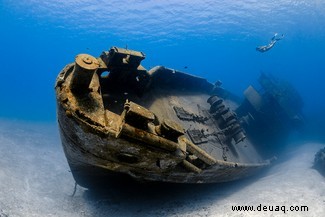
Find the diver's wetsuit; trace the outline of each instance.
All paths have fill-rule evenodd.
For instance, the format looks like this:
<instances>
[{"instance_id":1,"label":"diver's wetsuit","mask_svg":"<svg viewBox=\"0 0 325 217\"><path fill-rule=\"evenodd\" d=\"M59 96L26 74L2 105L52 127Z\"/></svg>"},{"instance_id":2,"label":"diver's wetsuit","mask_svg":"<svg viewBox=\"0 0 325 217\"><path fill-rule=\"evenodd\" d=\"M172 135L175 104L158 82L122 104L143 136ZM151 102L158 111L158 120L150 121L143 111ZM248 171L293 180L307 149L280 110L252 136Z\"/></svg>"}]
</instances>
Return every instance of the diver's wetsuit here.
<instances>
[{"instance_id":1,"label":"diver's wetsuit","mask_svg":"<svg viewBox=\"0 0 325 217\"><path fill-rule=\"evenodd\" d=\"M276 42L284 38L284 37L283 33L282 36L278 38L276 38L277 34L277 32L271 39L270 43L268 45L264 45L262 46L256 47L256 50L260 52L265 52L269 50L274 46Z\"/></svg>"}]
</instances>

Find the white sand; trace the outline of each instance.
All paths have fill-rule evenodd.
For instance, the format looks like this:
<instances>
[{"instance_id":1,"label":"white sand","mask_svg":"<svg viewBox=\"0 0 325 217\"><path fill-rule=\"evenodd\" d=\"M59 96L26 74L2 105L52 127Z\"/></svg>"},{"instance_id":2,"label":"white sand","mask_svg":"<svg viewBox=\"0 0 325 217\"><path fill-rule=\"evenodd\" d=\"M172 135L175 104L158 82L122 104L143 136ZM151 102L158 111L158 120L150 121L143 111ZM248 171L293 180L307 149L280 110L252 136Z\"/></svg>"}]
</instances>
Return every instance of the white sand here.
<instances>
[{"instance_id":1,"label":"white sand","mask_svg":"<svg viewBox=\"0 0 325 217\"><path fill-rule=\"evenodd\" d=\"M73 193L74 182L65 159L58 135L56 126L51 124L22 123L0 119L0 217L25 216L58 216L62 217L85 216L198 216L325 216L325 178L315 170L311 168L316 151L325 146L325 144L307 143L295 148L291 147L285 157L279 160L276 165L256 177L250 179L232 183L207 185L133 184L126 183L112 184L105 189L98 191L89 191L79 187L74 197L69 196ZM280 211L232 211L232 206L246 206L252 206L256 209L263 206L271 206L275 209L279 206ZM308 206L308 211L287 211L291 206ZM285 213L280 210L285 208Z\"/></svg>"}]
</instances>

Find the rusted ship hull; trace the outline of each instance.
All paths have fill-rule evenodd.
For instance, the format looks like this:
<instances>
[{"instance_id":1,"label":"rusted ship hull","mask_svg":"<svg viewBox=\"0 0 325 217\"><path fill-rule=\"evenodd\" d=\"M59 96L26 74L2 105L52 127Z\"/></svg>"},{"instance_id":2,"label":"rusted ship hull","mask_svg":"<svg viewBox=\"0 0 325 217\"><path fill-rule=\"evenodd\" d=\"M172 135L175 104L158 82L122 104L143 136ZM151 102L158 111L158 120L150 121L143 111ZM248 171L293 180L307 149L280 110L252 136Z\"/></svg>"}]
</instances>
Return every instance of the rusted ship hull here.
<instances>
[{"instance_id":1,"label":"rusted ship hull","mask_svg":"<svg viewBox=\"0 0 325 217\"><path fill-rule=\"evenodd\" d=\"M204 79L163 67L156 67L148 71L139 64L144 57L143 53L114 47L108 52L104 52L98 59L87 55L77 55L75 63L66 66L59 75L56 84L57 106L57 114L63 148L73 175L78 184L85 187L90 187L98 181L107 179L113 174L125 174L137 180L183 183L206 183L225 182L243 178L251 175L270 164L270 160L263 160L253 140L243 127L253 124L254 120L246 107L242 107L238 99L227 91L221 88L219 83L212 85ZM257 104L248 100L253 107ZM241 117L237 116L236 110L241 113Z\"/></svg>"},{"instance_id":2,"label":"rusted ship hull","mask_svg":"<svg viewBox=\"0 0 325 217\"><path fill-rule=\"evenodd\" d=\"M83 186L93 186L96 180L105 180L116 174L127 174L139 181L157 181L181 183L206 183L225 182L243 178L251 175L261 168L268 165L267 163L261 164L239 164L224 162L217 163L209 168L199 173L193 171L189 171L185 169L182 171L169 171L162 173L160 168L156 166L156 162L152 163L158 168L150 170L146 167L135 167L131 165L122 165L93 155L91 150L88 149L89 144L101 144L106 146L115 143L119 145L125 143L122 139L110 138L102 138L91 132L85 133L83 129L73 120L65 116L65 111L61 108L57 114L62 117L59 122L60 132L65 154L67 158L72 172L77 183ZM119 150L107 150L107 153L103 153L103 155L108 155ZM120 147L121 151L127 149L129 144L125 144L124 147ZM161 157L159 152L155 154L158 155L157 159Z\"/></svg>"}]
</instances>

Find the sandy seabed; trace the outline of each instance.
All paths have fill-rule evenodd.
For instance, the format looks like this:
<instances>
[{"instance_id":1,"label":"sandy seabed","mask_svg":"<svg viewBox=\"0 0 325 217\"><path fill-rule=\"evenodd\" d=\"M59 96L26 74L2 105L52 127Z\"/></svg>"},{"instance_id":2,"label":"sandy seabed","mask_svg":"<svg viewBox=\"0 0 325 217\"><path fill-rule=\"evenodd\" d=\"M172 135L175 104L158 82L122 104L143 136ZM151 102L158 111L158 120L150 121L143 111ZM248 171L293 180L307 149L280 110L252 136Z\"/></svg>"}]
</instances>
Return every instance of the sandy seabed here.
<instances>
[{"instance_id":1,"label":"sandy seabed","mask_svg":"<svg viewBox=\"0 0 325 217\"><path fill-rule=\"evenodd\" d=\"M90 190L78 187L75 196L71 196L74 189L74 181L71 174L62 149L56 124L32 123L24 123L8 120L0 120L0 217L27 216L58 216L63 217L86 216L122 216L243 216L325 216L325 178L312 168L315 153L325 145L317 143L305 142L298 146L291 146L286 153L271 168L256 176L248 179L230 183L201 185L159 184L142 184L122 182L118 183L112 183L104 189ZM233 211L234 206L250 206L256 211Z\"/></svg>"}]
</instances>

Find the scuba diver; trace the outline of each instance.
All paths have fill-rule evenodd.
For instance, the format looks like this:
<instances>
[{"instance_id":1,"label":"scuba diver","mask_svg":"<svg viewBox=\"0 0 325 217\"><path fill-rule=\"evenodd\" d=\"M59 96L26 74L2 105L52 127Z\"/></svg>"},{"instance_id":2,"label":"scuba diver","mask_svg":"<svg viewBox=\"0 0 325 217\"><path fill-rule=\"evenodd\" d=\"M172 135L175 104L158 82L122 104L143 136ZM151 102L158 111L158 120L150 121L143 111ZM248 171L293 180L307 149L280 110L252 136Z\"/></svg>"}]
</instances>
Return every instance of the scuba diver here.
<instances>
[{"instance_id":1,"label":"scuba diver","mask_svg":"<svg viewBox=\"0 0 325 217\"><path fill-rule=\"evenodd\" d=\"M284 36L282 33L281 37L277 37L278 34L276 32L275 34L271 39L270 43L268 45L264 45L262 46L256 47L256 50L260 52L265 52L269 50L274 46L276 42L284 38Z\"/></svg>"}]
</instances>

